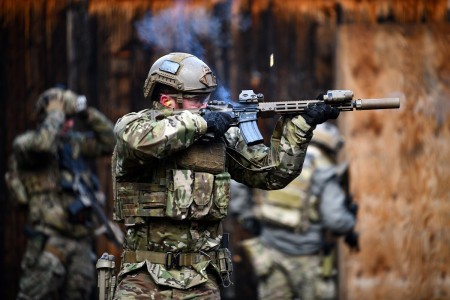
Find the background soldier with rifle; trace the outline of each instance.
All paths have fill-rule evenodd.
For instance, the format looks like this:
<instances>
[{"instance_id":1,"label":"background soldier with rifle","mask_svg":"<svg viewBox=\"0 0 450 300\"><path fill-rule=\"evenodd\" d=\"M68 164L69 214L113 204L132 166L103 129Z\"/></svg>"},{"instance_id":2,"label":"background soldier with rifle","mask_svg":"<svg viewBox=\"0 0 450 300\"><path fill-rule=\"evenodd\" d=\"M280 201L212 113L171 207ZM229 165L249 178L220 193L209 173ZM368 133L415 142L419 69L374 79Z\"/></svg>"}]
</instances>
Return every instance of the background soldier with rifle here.
<instances>
[{"instance_id":1,"label":"background soldier with rifle","mask_svg":"<svg viewBox=\"0 0 450 300\"><path fill-rule=\"evenodd\" d=\"M94 261L95 255L92 251L93 241L98 223L103 222L109 236L114 239L116 245L120 245L120 235L114 235L115 231L103 212L101 206L104 200L96 177L90 169L86 160L111 154L115 143L112 123L95 108L87 107L86 98L71 91L61 88L51 88L42 93L37 102L36 107L39 123L36 129L24 133L14 139L10 170L6 175L7 184L19 203L28 205L30 223L26 230L27 238L27 249L22 261L22 275L17 299L49 299L53 297L60 299L90 299L95 280ZM79 132L72 130L75 117L80 120L89 131Z\"/></svg>"},{"instance_id":2,"label":"background soldier with rifle","mask_svg":"<svg viewBox=\"0 0 450 300\"><path fill-rule=\"evenodd\" d=\"M355 224L356 208L349 206L349 196L340 186L341 177L347 167L346 163L339 165L336 162L338 152L343 145L343 139L336 127L328 122L317 126L313 133L301 174L284 189L274 191L248 190L242 189L237 182L232 185L232 190L240 190L242 193L236 193L235 206L231 206L231 212L236 215L245 229L254 230L258 220L260 236L244 241L242 245L246 254L245 258L252 264L257 281L258 299L300 299L305 300L336 299L336 279L335 258L336 238L345 234L345 240L352 250L359 250L357 234L352 230ZM248 206L249 201L253 201L253 207ZM253 224L250 229L248 224Z\"/></svg>"}]
</instances>

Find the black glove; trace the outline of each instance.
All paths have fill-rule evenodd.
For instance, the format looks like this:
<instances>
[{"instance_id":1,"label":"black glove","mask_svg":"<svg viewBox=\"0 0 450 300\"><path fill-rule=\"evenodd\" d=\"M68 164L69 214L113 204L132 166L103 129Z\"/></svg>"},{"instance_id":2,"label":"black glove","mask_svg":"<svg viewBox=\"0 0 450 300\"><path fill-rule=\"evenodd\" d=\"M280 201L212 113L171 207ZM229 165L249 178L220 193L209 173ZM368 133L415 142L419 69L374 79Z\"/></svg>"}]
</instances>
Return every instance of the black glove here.
<instances>
[{"instance_id":1,"label":"black glove","mask_svg":"<svg viewBox=\"0 0 450 300\"><path fill-rule=\"evenodd\" d=\"M305 120L308 124L312 126L323 123L329 119L336 119L339 115L340 111L336 108L322 102L317 102L319 103L314 103L307 106L304 113L302 115Z\"/></svg>"},{"instance_id":2,"label":"black glove","mask_svg":"<svg viewBox=\"0 0 450 300\"><path fill-rule=\"evenodd\" d=\"M347 232L344 239L345 243L349 246L350 250L353 250L358 252L360 250L359 243L359 234L353 230Z\"/></svg>"},{"instance_id":3,"label":"black glove","mask_svg":"<svg viewBox=\"0 0 450 300\"><path fill-rule=\"evenodd\" d=\"M207 132L209 133L213 133L215 139L216 138L223 136L230 127L230 126L232 122L232 118L229 114L222 112L207 112L203 117L207 123Z\"/></svg>"}]
</instances>

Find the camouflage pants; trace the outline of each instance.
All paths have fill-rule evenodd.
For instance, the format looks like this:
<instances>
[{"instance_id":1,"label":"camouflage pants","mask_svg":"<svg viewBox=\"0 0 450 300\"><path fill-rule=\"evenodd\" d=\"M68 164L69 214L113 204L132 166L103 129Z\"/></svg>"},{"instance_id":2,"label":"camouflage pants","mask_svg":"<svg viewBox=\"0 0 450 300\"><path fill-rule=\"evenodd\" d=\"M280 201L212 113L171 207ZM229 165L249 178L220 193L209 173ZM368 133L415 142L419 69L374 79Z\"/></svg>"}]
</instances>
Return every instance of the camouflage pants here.
<instances>
[{"instance_id":1,"label":"camouflage pants","mask_svg":"<svg viewBox=\"0 0 450 300\"><path fill-rule=\"evenodd\" d=\"M212 299L220 299L220 294L219 287L213 276L208 276L209 280L206 282L186 290L173 288L165 286L157 285L144 267L124 276L118 284L114 295L114 299L119 300L152 299L156 300L161 299L172 299L176 300L189 299Z\"/></svg>"},{"instance_id":2,"label":"camouflage pants","mask_svg":"<svg viewBox=\"0 0 450 300\"><path fill-rule=\"evenodd\" d=\"M332 278L323 278L321 274L321 265L322 259L320 255L293 256L287 255L275 249L264 246L257 238L244 241L243 246L250 259L258 277L258 299L290 299L315 300L336 299L336 285Z\"/></svg>"},{"instance_id":3,"label":"camouflage pants","mask_svg":"<svg viewBox=\"0 0 450 300\"><path fill-rule=\"evenodd\" d=\"M42 235L36 235L28 240L25 254L21 264L22 270L22 274L19 284L19 292L16 299L89 299L93 288L95 284L95 272L94 265L91 254L91 243L89 240L85 241L78 241L58 236L54 236L46 237Z\"/></svg>"}]
</instances>

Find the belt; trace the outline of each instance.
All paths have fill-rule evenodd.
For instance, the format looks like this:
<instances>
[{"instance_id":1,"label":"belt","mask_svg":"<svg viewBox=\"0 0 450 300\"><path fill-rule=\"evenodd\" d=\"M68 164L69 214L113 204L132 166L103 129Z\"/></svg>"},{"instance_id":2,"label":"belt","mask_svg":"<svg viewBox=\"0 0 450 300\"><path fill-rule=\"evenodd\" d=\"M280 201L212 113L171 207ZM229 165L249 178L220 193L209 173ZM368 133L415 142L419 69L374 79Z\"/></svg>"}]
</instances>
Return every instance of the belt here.
<instances>
[{"instance_id":1,"label":"belt","mask_svg":"<svg viewBox=\"0 0 450 300\"><path fill-rule=\"evenodd\" d=\"M191 253L175 252L164 252L146 251L139 250L135 251L124 251L122 258L122 263L136 263L144 261L148 261L155 264L163 264L168 269L175 268L179 268L183 266L189 266L205 261L215 261L219 256L218 251L204 252L203 251Z\"/></svg>"}]
</instances>

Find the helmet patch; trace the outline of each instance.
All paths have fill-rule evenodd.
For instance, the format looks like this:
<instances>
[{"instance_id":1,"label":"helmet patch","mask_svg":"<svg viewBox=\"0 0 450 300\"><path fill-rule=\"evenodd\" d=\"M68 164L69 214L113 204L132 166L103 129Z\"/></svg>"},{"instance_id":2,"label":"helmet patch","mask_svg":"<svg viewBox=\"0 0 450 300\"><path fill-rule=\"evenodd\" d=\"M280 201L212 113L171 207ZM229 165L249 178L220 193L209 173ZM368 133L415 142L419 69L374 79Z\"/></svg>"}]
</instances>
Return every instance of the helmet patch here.
<instances>
[{"instance_id":1,"label":"helmet patch","mask_svg":"<svg viewBox=\"0 0 450 300\"><path fill-rule=\"evenodd\" d=\"M176 75L180 67L180 64L169 60L165 60L161 65L159 68L159 70Z\"/></svg>"}]
</instances>

